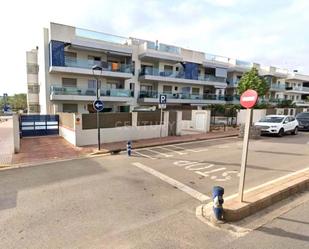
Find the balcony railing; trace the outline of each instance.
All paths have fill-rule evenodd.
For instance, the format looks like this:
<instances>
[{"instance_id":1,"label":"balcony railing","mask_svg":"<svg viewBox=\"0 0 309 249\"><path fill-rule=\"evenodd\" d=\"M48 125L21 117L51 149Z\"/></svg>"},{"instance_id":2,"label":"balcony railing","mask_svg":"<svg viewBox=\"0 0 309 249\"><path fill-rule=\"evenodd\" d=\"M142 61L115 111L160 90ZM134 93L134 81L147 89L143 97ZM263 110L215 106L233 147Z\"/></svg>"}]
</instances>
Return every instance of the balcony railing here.
<instances>
[{"instance_id":1,"label":"balcony railing","mask_svg":"<svg viewBox=\"0 0 309 249\"><path fill-rule=\"evenodd\" d=\"M102 61L88 60L72 57L65 56L65 66L68 67L74 67L78 68L91 69L94 65L98 65L102 67L103 71L119 72L128 73L132 73L132 65L128 64L119 63L115 63Z\"/></svg>"},{"instance_id":2,"label":"balcony railing","mask_svg":"<svg viewBox=\"0 0 309 249\"><path fill-rule=\"evenodd\" d=\"M145 42L147 49L151 49L169 53L178 54L179 56L180 52L180 48L175 46L163 44L164 43L157 43L149 41Z\"/></svg>"},{"instance_id":3,"label":"balcony railing","mask_svg":"<svg viewBox=\"0 0 309 249\"><path fill-rule=\"evenodd\" d=\"M79 28L76 28L75 31L75 35L81 37L91 39L104 41L118 44L125 45L129 45L130 43L130 39L123 37L109 34L93 31L88 30Z\"/></svg>"},{"instance_id":4,"label":"balcony railing","mask_svg":"<svg viewBox=\"0 0 309 249\"><path fill-rule=\"evenodd\" d=\"M171 71L160 71L159 69L155 68L146 68L140 71L140 76L144 76L147 75L165 77L172 78L187 79L191 80L210 81L226 83L226 79L224 78L218 77L211 75L202 75L198 76L195 78L190 75L186 75L184 71L177 72Z\"/></svg>"},{"instance_id":5,"label":"balcony railing","mask_svg":"<svg viewBox=\"0 0 309 249\"><path fill-rule=\"evenodd\" d=\"M286 90L286 87L282 85L273 85L273 83L270 87L270 90Z\"/></svg>"},{"instance_id":6,"label":"balcony railing","mask_svg":"<svg viewBox=\"0 0 309 249\"><path fill-rule=\"evenodd\" d=\"M138 96L140 97L138 98L158 98L160 94L162 94L167 95L167 99L177 99L196 100L216 100L225 101L227 96L221 95L209 94L205 94L199 95L201 94L180 93L164 93L156 91L140 91Z\"/></svg>"},{"instance_id":7,"label":"balcony railing","mask_svg":"<svg viewBox=\"0 0 309 249\"><path fill-rule=\"evenodd\" d=\"M96 89L86 88L65 87L63 87L51 86L51 94L58 95L71 95L90 96L96 96ZM120 97L132 97L134 96L134 92L130 90L124 89L111 89L103 88L101 89L100 90L100 94L101 96Z\"/></svg>"}]
</instances>

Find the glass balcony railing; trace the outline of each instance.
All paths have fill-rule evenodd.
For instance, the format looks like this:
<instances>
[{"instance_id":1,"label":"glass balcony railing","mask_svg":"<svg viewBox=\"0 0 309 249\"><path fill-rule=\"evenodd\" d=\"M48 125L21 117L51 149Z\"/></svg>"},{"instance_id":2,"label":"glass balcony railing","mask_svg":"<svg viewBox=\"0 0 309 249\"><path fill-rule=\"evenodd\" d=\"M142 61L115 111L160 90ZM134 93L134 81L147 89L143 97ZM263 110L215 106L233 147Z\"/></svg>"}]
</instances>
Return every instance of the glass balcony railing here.
<instances>
[{"instance_id":1,"label":"glass balcony railing","mask_svg":"<svg viewBox=\"0 0 309 249\"><path fill-rule=\"evenodd\" d=\"M163 52L166 52L176 54L180 54L180 48L175 46L163 44L164 43L158 43L158 44L154 42L148 41L146 43L147 49L151 49L156 50Z\"/></svg>"},{"instance_id":2,"label":"glass balcony railing","mask_svg":"<svg viewBox=\"0 0 309 249\"><path fill-rule=\"evenodd\" d=\"M193 77L193 75L185 75L187 74L183 71L178 72L170 71L160 71L159 69L155 68L145 68L140 71L140 76L144 76L147 75L165 77L172 78L187 79L191 80L210 81L226 83L226 79L224 78L218 77L211 75L199 75L201 76L196 75L196 77Z\"/></svg>"},{"instance_id":3,"label":"glass balcony railing","mask_svg":"<svg viewBox=\"0 0 309 249\"><path fill-rule=\"evenodd\" d=\"M196 100L217 100L224 101L228 100L225 98L228 96L221 95L209 94L205 94L199 95L201 94L180 93L164 93L156 91L140 91L138 96L140 97L138 98L158 98L160 94L164 94L167 95L167 99L177 99Z\"/></svg>"},{"instance_id":4,"label":"glass balcony railing","mask_svg":"<svg viewBox=\"0 0 309 249\"><path fill-rule=\"evenodd\" d=\"M51 87L51 94L56 95L71 95L90 96L96 96L96 89L86 88L65 87L52 86ZM111 89L101 88L100 90L100 94L101 96L120 97L132 97L134 96L134 92L130 90L124 89Z\"/></svg>"},{"instance_id":5,"label":"glass balcony railing","mask_svg":"<svg viewBox=\"0 0 309 249\"><path fill-rule=\"evenodd\" d=\"M68 67L74 67L78 68L91 69L94 65L98 65L102 67L103 71L119 72L128 73L132 73L132 65L130 64L116 63L102 61L88 60L72 57L65 56L65 66Z\"/></svg>"},{"instance_id":6,"label":"glass balcony railing","mask_svg":"<svg viewBox=\"0 0 309 249\"><path fill-rule=\"evenodd\" d=\"M93 31L88 30L79 28L76 28L75 31L75 35L79 37L97 40L109 42L124 45L129 45L130 43L130 39L128 38L123 37L109 34Z\"/></svg>"},{"instance_id":7,"label":"glass balcony railing","mask_svg":"<svg viewBox=\"0 0 309 249\"><path fill-rule=\"evenodd\" d=\"M251 62L244 61L240 60L236 60L236 64L237 66L248 67L249 68L253 66L253 63Z\"/></svg>"},{"instance_id":8,"label":"glass balcony railing","mask_svg":"<svg viewBox=\"0 0 309 249\"><path fill-rule=\"evenodd\" d=\"M272 90L285 90L286 89L284 85L271 85L270 88Z\"/></svg>"}]
</instances>

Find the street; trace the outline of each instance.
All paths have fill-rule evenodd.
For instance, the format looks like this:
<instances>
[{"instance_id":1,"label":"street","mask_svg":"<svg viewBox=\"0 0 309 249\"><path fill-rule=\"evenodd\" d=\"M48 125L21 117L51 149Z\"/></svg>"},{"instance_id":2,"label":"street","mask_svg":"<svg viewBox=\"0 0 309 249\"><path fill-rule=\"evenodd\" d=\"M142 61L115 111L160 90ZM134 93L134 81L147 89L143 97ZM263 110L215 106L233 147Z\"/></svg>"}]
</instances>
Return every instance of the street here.
<instances>
[{"instance_id":1,"label":"street","mask_svg":"<svg viewBox=\"0 0 309 249\"><path fill-rule=\"evenodd\" d=\"M304 248L309 240L309 222L308 203L303 204L243 237L238 238L225 231L211 227L197 219L195 212L197 206L211 201L211 191L213 186L218 185L225 187L225 198L237 193L242 141L238 137L208 141L194 142L133 150L133 156L129 157L124 152L118 155L80 159L0 171L0 248L294 248ZM263 137L258 140L252 140L250 144L247 174L245 188L248 189L283 176L308 167L309 159L308 145L309 133L301 133L297 136L273 137Z\"/></svg>"}]
</instances>

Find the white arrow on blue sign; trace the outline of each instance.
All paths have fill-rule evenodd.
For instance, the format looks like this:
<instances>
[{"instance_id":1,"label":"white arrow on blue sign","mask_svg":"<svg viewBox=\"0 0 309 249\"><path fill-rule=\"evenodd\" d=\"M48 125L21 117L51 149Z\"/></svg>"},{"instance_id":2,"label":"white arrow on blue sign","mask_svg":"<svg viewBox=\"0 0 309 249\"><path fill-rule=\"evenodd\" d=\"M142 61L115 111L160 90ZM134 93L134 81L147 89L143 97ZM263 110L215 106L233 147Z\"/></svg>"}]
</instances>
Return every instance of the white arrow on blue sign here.
<instances>
[{"instance_id":1,"label":"white arrow on blue sign","mask_svg":"<svg viewBox=\"0 0 309 249\"><path fill-rule=\"evenodd\" d=\"M100 100L96 100L93 102L93 106L96 111L102 111L104 107L103 102Z\"/></svg>"}]
</instances>

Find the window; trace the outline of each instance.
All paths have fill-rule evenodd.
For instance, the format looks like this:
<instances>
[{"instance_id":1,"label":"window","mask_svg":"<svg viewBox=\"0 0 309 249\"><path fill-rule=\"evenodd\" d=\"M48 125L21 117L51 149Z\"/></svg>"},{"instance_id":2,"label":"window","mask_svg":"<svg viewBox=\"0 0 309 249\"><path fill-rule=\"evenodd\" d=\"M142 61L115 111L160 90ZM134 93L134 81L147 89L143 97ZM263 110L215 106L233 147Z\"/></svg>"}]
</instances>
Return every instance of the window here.
<instances>
[{"instance_id":1,"label":"window","mask_svg":"<svg viewBox=\"0 0 309 249\"><path fill-rule=\"evenodd\" d=\"M38 94L39 92L39 85L28 85L28 93L34 94Z\"/></svg>"},{"instance_id":2,"label":"window","mask_svg":"<svg viewBox=\"0 0 309 249\"><path fill-rule=\"evenodd\" d=\"M150 85L141 85L140 88L141 91L145 91L150 92L152 91L152 86Z\"/></svg>"},{"instance_id":3,"label":"window","mask_svg":"<svg viewBox=\"0 0 309 249\"><path fill-rule=\"evenodd\" d=\"M299 100L299 96L296 96L296 100Z\"/></svg>"},{"instance_id":4,"label":"window","mask_svg":"<svg viewBox=\"0 0 309 249\"><path fill-rule=\"evenodd\" d=\"M168 65L164 65L164 72L166 76L168 76L172 74L173 72L173 66Z\"/></svg>"},{"instance_id":5,"label":"window","mask_svg":"<svg viewBox=\"0 0 309 249\"><path fill-rule=\"evenodd\" d=\"M77 54L74 52L64 51L64 56L70 58L68 59L75 60L76 62Z\"/></svg>"},{"instance_id":6,"label":"window","mask_svg":"<svg viewBox=\"0 0 309 249\"><path fill-rule=\"evenodd\" d=\"M62 86L65 87L76 87L77 85L77 79L75 78L62 78Z\"/></svg>"},{"instance_id":7,"label":"window","mask_svg":"<svg viewBox=\"0 0 309 249\"><path fill-rule=\"evenodd\" d=\"M199 95L199 93L200 89L198 88L193 87L192 90L192 95Z\"/></svg>"},{"instance_id":8,"label":"window","mask_svg":"<svg viewBox=\"0 0 309 249\"><path fill-rule=\"evenodd\" d=\"M38 74L39 70L39 66L37 64L33 64L27 63L27 74Z\"/></svg>"},{"instance_id":9,"label":"window","mask_svg":"<svg viewBox=\"0 0 309 249\"><path fill-rule=\"evenodd\" d=\"M92 79L89 79L88 82L88 89L96 89L96 80Z\"/></svg>"},{"instance_id":10,"label":"window","mask_svg":"<svg viewBox=\"0 0 309 249\"><path fill-rule=\"evenodd\" d=\"M107 83L107 88L110 89L116 89L117 87L117 83Z\"/></svg>"},{"instance_id":11,"label":"window","mask_svg":"<svg viewBox=\"0 0 309 249\"><path fill-rule=\"evenodd\" d=\"M172 86L168 86L164 85L163 88L163 93L169 94L172 93Z\"/></svg>"},{"instance_id":12,"label":"window","mask_svg":"<svg viewBox=\"0 0 309 249\"><path fill-rule=\"evenodd\" d=\"M77 113L78 111L78 105L76 104L63 104L63 112L73 113Z\"/></svg>"},{"instance_id":13,"label":"window","mask_svg":"<svg viewBox=\"0 0 309 249\"><path fill-rule=\"evenodd\" d=\"M101 61L101 57L95 56L93 56L89 55L88 58L88 60L95 61Z\"/></svg>"}]
</instances>

